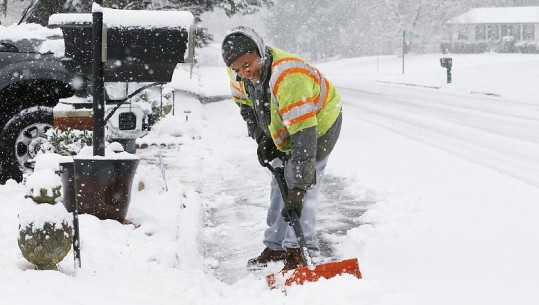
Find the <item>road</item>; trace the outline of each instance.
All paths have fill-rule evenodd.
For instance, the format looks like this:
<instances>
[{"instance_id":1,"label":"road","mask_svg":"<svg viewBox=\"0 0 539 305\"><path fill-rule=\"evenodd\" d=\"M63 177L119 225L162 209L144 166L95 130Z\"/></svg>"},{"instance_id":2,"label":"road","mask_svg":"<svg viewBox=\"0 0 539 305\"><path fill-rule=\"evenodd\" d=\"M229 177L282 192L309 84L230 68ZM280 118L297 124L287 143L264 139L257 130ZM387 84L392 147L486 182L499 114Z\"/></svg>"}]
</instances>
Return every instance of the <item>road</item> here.
<instances>
[{"instance_id":1,"label":"road","mask_svg":"<svg viewBox=\"0 0 539 305\"><path fill-rule=\"evenodd\" d=\"M352 88L340 88L347 117L351 116L385 128L409 138L434 146L473 162L478 163L533 185L539 186L539 135L539 104L526 103L485 96L455 94L433 89L370 83L364 87Z\"/></svg>"}]
</instances>

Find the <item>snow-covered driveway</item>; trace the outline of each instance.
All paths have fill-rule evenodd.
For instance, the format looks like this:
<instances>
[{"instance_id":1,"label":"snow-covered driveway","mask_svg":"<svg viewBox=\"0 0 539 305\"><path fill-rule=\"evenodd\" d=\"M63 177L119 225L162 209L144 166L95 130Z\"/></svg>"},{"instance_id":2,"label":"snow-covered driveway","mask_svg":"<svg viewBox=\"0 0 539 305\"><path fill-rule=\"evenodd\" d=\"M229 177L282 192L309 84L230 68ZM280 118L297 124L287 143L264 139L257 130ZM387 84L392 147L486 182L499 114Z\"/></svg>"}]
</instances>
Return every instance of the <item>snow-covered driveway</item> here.
<instances>
[{"instance_id":1,"label":"snow-covered driveway","mask_svg":"<svg viewBox=\"0 0 539 305\"><path fill-rule=\"evenodd\" d=\"M267 208L269 204L269 186L271 175L268 170L261 167L256 158L256 143L247 136L246 128L232 100L203 106L191 104L189 111L193 114L190 122L203 112L203 118L212 120L204 125L202 135L194 141L171 150L165 150L153 147L137 152L149 163L161 150L165 160L168 176L175 177L183 184L194 186L206 208L202 244L202 250L207 266L214 270L215 276L222 281L232 284L243 278L249 273L245 268L248 259L259 254L264 246L262 242L265 225ZM359 193L346 178L330 174L325 177L320 197L318 233L322 257L338 259L331 243L331 237L345 234L348 229L359 226L358 218L370 204L374 203L373 194ZM283 266L276 264L270 271L278 271Z\"/></svg>"}]
</instances>

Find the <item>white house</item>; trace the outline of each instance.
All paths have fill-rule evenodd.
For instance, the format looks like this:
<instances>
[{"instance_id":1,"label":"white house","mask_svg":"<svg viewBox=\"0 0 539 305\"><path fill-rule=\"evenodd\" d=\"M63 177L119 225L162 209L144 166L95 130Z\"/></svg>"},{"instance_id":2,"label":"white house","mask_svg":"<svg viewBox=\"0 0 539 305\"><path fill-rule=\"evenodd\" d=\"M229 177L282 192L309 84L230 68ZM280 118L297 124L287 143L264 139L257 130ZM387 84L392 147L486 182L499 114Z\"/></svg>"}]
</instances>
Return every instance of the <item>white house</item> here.
<instances>
[{"instance_id":1,"label":"white house","mask_svg":"<svg viewBox=\"0 0 539 305\"><path fill-rule=\"evenodd\" d=\"M446 22L450 28L450 40L452 43L457 42L490 42L499 41L502 37L511 36L515 38L515 41L539 41L539 7L492 7L488 8L475 8Z\"/></svg>"}]
</instances>

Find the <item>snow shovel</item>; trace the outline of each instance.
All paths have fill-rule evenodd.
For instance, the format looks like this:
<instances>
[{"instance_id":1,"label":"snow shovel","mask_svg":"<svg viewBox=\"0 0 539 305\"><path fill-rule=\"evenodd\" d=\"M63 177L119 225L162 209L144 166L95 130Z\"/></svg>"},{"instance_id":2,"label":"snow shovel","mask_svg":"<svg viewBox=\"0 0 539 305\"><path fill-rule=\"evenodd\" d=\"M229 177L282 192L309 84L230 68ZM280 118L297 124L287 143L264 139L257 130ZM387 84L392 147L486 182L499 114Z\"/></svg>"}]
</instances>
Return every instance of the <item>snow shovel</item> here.
<instances>
[{"instance_id":1,"label":"snow shovel","mask_svg":"<svg viewBox=\"0 0 539 305\"><path fill-rule=\"evenodd\" d=\"M309 253L298 215L295 211L291 211L288 215L290 220L290 224L293 228L299 244L301 254L307 266L294 269L288 271L284 271L266 276L266 281L271 289L284 286L301 285L305 282L315 282L321 278L329 279L342 274L350 274L360 279L362 278L357 258L349 259L341 261L323 263L315 266ZM273 168L268 162L265 166L270 170L275 177L285 202L287 201L288 189L284 177L284 167Z\"/></svg>"}]
</instances>

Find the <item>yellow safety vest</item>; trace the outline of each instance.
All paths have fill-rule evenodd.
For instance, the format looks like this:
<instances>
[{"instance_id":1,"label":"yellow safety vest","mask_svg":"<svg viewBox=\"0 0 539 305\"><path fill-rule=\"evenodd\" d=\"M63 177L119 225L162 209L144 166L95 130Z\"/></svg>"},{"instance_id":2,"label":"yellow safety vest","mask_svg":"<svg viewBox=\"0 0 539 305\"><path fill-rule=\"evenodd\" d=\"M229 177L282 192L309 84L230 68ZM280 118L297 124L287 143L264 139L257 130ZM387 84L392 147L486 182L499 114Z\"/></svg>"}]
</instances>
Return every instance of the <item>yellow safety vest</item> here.
<instances>
[{"instance_id":1,"label":"yellow safety vest","mask_svg":"<svg viewBox=\"0 0 539 305\"><path fill-rule=\"evenodd\" d=\"M318 138L324 135L336 121L341 111L340 96L334 86L313 66L296 56L274 47L269 47L273 57L269 87L271 91L271 122L268 127L277 148L282 151L290 150L289 136L303 129L317 126ZM228 68L230 83L233 100L237 103L253 107L252 101L248 99L243 81L236 81L235 74Z\"/></svg>"}]
</instances>

